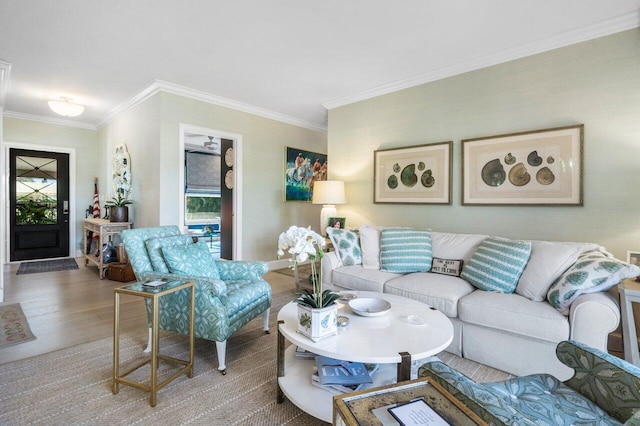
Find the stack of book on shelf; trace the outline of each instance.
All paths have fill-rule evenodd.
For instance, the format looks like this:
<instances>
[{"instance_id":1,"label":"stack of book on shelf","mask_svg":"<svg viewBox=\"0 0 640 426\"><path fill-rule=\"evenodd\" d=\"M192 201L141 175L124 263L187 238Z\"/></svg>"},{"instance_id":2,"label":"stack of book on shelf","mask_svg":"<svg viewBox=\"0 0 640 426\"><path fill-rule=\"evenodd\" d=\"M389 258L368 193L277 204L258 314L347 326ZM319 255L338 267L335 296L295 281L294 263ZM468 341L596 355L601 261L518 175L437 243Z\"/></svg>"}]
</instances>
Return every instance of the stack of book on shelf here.
<instances>
[{"instance_id":1,"label":"stack of book on shelf","mask_svg":"<svg viewBox=\"0 0 640 426\"><path fill-rule=\"evenodd\" d=\"M316 354L312 352L306 350L298 346L296 348L295 354L296 358L301 359L307 359L314 360L316 356Z\"/></svg>"},{"instance_id":2,"label":"stack of book on shelf","mask_svg":"<svg viewBox=\"0 0 640 426\"><path fill-rule=\"evenodd\" d=\"M316 367L312 377L312 385L323 389L335 394L339 394L351 392L359 390L365 385L373 382L372 375L378 368L378 364L366 364L358 362L350 362L322 356L316 356Z\"/></svg>"}]
</instances>

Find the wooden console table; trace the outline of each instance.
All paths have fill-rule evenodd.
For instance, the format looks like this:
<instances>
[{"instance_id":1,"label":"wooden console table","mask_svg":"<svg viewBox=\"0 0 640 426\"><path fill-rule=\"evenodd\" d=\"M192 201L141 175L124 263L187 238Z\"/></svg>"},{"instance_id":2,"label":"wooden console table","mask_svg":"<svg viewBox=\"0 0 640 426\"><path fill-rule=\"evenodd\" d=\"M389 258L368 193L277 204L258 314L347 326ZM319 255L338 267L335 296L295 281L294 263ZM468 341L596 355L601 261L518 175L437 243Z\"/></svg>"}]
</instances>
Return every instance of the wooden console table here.
<instances>
[{"instance_id":1,"label":"wooden console table","mask_svg":"<svg viewBox=\"0 0 640 426\"><path fill-rule=\"evenodd\" d=\"M85 267L91 262L99 268L100 279L104 279L107 265L103 263L103 257L101 251L104 244L111 240L114 235L119 235L120 232L127 229L131 229L132 222L111 222L105 219L89 218L84 220L83 229L84 248L83 252L85 259ZM98 256L90 252L90 240L88 248L88 233L93 231L93 235L99 235L99 241L98 248L100 252Z\"/></svg>"}]
</instances>

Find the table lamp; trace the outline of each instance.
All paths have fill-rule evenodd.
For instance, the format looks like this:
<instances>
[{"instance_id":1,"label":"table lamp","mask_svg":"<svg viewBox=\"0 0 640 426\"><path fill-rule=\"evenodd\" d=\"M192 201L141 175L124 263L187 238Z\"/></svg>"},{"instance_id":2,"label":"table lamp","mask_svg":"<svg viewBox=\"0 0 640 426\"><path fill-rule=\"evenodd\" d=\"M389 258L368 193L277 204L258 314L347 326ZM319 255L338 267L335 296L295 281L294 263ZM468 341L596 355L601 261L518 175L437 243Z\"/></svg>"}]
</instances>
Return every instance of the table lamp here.
<instances>
[{"instance_id":1,"label":"table lamp","mask_svg":"<svg viewBox=\"0 0 640 426\"><path fill-rule=\"evenodd\" d=\"M337 215L336 204L346 204L346 198L344 186L344 182L340 181L314 181L312 204L322 204L323 206L320 215L320 231L322 235L326 235L326 230L329 218Z\"/></svg>"}]
</instances>

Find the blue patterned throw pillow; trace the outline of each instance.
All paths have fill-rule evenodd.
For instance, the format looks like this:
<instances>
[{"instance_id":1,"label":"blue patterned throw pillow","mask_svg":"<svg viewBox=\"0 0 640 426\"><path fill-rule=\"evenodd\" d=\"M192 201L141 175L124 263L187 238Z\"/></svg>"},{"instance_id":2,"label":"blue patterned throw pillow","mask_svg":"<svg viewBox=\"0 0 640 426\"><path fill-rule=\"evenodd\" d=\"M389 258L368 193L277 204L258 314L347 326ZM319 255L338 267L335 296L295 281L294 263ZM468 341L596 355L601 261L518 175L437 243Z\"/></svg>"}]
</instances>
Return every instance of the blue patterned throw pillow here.
<instances>
[{"instance_id":1,"label":"blue patterned throw pillow","mask_svg":"<svg viewBox=\"0 0 640 426\"><path fill-rule=\"evenodd\" d=\"M460 276L475 287L481 290L511 293L515 291L519 279L529 259L531 251L531 242L513 240L497 237L487 237L480 245L469 261L464 267Z\"/></svg>"},{"instance_id":2,"label":"blue patterned throw pillow","mask_svg":"<svg viewBox=\"0 0 640 426\"><path fill-rule=\"evenodd\" d=\"M339 258L344 266L355 265L360 265L362 262L362 255L358 236L355 232L343 229L337 229L329 226L326 231L337 253Z\"/></svg>"},{"instance_id":3,"label":"blue patterned throw pillow","mask_svg":"<svg viewBox=\"0 0 640 426\"><path fill-rule=\"evenodd\" d=\"M173 236L149 239L145 241L145 246L154 271L165 273L168 273L169 271L162 253L162 248L169 246L184 245L193 244L193 237L189 235L176 235Z\"/></svg>"},{"instance_id":4,"label":"blue patterned throw pillow","mask_svg":"<svg viewBox=\"0 0 640 426\"><path fill-rule=\"evenodd\" d=\"M190 245L168 246L161 249L170 272L175 274L206 277L218 279L220 278L219 272L206 244L202 242L198 242Z\"/></svg>"},{"instance_id":5,"label":"blue patterned throw pillow","mask_svg":"<svg viewBox=\"0 0 640 426\"><path fill-rule=\"evenodd\" d=\"M406 228L385 228L381 230L380 245L380 255L381 269L387 272L398 273L426 272L430 271L432 262L432 253L431 230L417 230Z\"/></svg>"},{"instance_id":6,"label":"blue patterned throw pillow","mask_svg":"<svg viewBox=\"0 0 640 426\"><path fill-rule=\"evenodd\" d=\"M640 270L637 266L626 263L598 251L593 251L584 254L566 271L553 283L548 292L547 298L551 305L565 315L569 314L570 306L580 295L608 290L626 278L631 278L640 275Z\"/></svg>"}]
</instances>

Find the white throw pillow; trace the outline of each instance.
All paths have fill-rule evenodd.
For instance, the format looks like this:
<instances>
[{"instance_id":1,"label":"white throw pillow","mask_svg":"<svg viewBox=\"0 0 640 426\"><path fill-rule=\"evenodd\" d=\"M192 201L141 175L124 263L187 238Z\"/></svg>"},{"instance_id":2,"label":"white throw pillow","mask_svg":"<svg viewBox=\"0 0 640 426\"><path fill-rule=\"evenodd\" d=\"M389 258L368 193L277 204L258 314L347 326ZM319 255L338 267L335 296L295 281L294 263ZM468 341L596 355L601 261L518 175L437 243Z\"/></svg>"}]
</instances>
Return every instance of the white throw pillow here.
<instances>
[{"instance_id":1,"label":"white throw pillow","mask_svg":"<svg viewBox=\"0 0 640 426\"><path fill-rule=\"evenodd\" d=\"M557 278L571 266L575 263L582 251L581 246L542 241L532 241L532 246L530 258L520 278L516 289L516 293L533 301L541 301L545 300L548 290Z\"/></svg>"},{"instance_id":2,"label":"white throw pillow","mask_svg":"<svg viewBox=\"0 0 640 426\"><path fill-rule=\"evenodd\" d=\"M382 227L370 225L364 225L359 228L360 244L362 255L362 267L368 269L380 269L380 236Z\"/></svg>"},{"instance_id":3,"label":"white throw pillow","mask_svg":"<svg viewBox=\"0 0 640 426\"><path fill-rule=\"evenodd\" d=\"M480 245L488 236L479 234L464 234L454 233L432 232L432 243L433 257L443 259L462 259L465 263L469 261Z\"/></svg>"}]
</instances>

